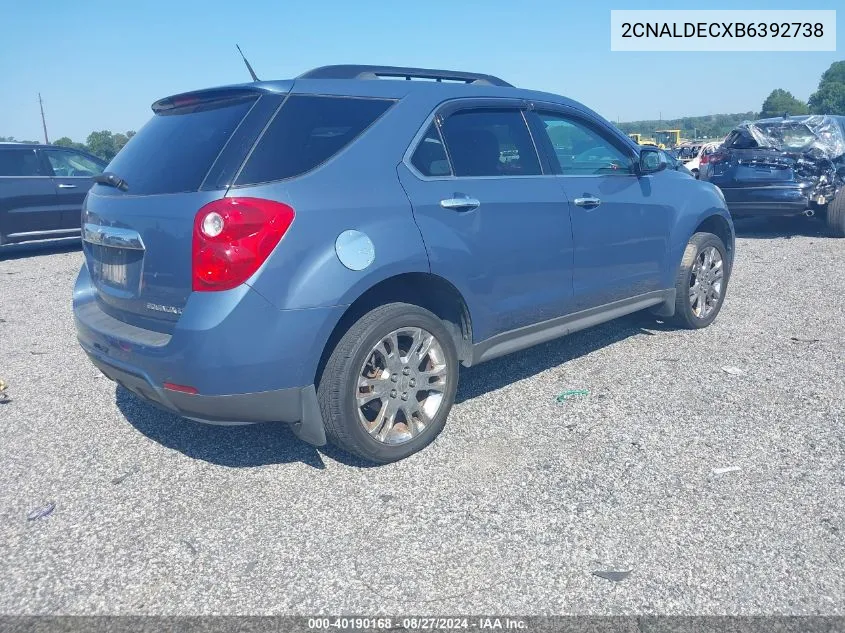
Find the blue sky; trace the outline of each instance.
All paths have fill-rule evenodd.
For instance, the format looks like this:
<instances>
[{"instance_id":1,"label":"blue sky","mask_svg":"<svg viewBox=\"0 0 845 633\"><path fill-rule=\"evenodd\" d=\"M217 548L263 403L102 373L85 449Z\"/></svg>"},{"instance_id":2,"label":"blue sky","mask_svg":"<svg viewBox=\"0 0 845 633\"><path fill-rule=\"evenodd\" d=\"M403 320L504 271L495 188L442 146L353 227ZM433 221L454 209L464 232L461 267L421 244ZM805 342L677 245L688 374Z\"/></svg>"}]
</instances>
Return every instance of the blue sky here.
<instances>
[{"instance_id":1,"label":"blue sky","mask_svg":"<svg viewBox=\"0 0 845 633\"><path fill-rule=\"evenodd\" d=\"M257 0L226 1L150 0L133 5L95 0L80 2L21 2L6 0L2 13L0 136L38 139L42 138L36 93L42 92L51 140L65 135L81 142L94 128L121 131L139 128L150 116L149 104L163 96L192 89L249 80L234 46L239 42L261 79L288 78L316 66L334 63L368 63L462 69L496 74L516 85L559 93L580 100L610 119L631 120L756 110L771 90L780 86L805 100L816 87L820 74L834 61L845 59L845 9L837 13L838 51L819 53L638 53L610 52L610 9L615 8L801 9L842 9L840 2L743 2L675 3L523 0L384 2L367 0L308 2Z\"/></svg>"}]
</instances>

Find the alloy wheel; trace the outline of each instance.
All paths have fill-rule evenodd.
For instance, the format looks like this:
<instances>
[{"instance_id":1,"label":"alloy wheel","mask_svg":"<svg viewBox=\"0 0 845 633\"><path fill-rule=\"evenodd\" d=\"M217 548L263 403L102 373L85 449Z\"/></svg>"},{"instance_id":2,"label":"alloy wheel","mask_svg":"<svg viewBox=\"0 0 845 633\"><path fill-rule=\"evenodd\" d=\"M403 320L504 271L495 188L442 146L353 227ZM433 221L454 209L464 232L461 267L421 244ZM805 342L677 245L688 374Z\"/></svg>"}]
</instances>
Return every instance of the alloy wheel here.
<instances>
[{"instance_id":1,"label":"alloy wheel","mask_svg":"<svg viewBox=\"0 0 845 633\"><path fill-rule=\"evenodd\" d=\"M691 270L689 293L690 307L694 316L700 319L706 319L720 303L722 295L724 276L724 264L722 256L718 249L713 246L708 246L699 252Z\"/></svg>"},{"instance_id":2,"label":"alloy wheel","mask_svg":"<svg viewBox=\"0 0 845 633\"><path fill-rule=\"evenodd\" d=\"M442 406L447 385L448 367L442 345L433 334L419 327L408 327L394 330L380 340L368 354L358 375L354 394L360 423L371 437L384 444L402 444L418 436L431 422Z\"/></svg>"}]
</instances>

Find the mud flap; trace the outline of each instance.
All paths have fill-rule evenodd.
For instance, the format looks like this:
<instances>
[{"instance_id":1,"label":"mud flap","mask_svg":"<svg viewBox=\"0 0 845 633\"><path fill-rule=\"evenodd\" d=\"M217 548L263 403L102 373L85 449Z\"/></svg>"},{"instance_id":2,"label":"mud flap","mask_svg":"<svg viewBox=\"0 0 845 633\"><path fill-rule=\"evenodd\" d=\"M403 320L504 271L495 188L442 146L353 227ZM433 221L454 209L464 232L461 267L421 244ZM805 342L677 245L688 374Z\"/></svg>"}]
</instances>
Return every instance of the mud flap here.
<instances>
[{"instance_id":1,"label":"mud flap","mask_svg":"<svg viewBox=\"0 0 845 633\"><path fill-rule=\"evenodd\" d=\"M324 424L317 399L316 391L314 385L310 385L301 389L301 420L290 425L293 432L298 438L307 443L316 446L323 446L327 443Z\"/></svg>"},{"instance_id":2,"label":"mud flap","mask_svg":"<svg viewBox=\"0 0 845 633\"><path fill-rule=\"evenodd\" d=\"M657 316L666 317L670 317L674 316L676 307L675 305L676 293L676 289L666 290L664 301L650 309L651 313Z\"/></svg>"}]
</instances>

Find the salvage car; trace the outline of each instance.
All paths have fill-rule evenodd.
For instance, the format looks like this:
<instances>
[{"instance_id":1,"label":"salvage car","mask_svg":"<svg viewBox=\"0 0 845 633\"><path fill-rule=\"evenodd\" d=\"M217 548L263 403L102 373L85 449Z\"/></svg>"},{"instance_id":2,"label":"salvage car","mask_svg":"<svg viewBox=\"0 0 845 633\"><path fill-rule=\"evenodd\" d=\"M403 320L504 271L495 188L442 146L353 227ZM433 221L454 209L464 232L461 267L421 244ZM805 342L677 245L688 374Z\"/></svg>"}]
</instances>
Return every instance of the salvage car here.
<instances>
[{"instance_id":1,"label":"salvage car","mask_svg":"<svg viewBox=\"0 0 845 633\"><path fill-rule=\"evenodd\" d=\"M81 228L80 217L83 201L96 176L102 172L107 163L96 157L79 150L50 145L6 142L0 144L0 245L39 240L79 237Z\"/></svg>"},{"instance_id":2,"label":"salvage car","mask_svg":"<svg viewBox=\"0 0 845 633\"><path fill-rule=\"evenodd\" d=\"M330 441L367 461L383 463L405 458L432 442L443 428L455 398L459 370L640 310L650 310L683 328L710 326L722 308L734 259L734 228L719 189L666 166L657 148L639 147L595 111L565 97L517 88L499 78L483 74L429 69L345 65L318 68L291 80L257 82L174 95L154 102L152 118L114 159L89 193L82 216L84 262L74 288L73 309L79 342L92 361L107 376L146 401L197 421L223 424L285 421L299 438L318 446Z\"/></svg>"},{"instance_id":3,"label":"salvage car","mask_svg":"<svg viewBox=\"0 0 845 633\"><path fill-rule=\"evenodd\" d=\"M684 162L684 166L698 179L702 163L707 164L711 155L716 151L720 144L721 143L716 142L712 143L706 143L696 147L690 159Z\"/></svg>"},{"instance_id":4,"label":"salvage car","mask_svg":"<svg viewBox=\"0 0 845 633\"><path fill-rule=\"evenodd\" d=\"M779 216L824 214L832 235L845 238L845 116L808 115L766 119L741 124L728 135L722 146L703 160L700 169L700 178L716 185L722 190L730 210L735 217L750 216Z\"/></svg>"}]
</instances>

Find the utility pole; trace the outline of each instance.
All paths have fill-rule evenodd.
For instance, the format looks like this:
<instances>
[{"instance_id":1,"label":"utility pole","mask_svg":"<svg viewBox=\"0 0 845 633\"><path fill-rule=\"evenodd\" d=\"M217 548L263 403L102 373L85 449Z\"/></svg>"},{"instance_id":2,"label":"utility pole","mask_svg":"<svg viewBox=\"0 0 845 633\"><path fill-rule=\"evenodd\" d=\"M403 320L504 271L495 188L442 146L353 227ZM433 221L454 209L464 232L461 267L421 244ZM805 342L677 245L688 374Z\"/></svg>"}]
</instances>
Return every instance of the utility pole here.
<instances>
[{"instance_id":1,"label":"utility pole","mask_svg":"<svg viewBox=\"0 0 845 633\"><path fill-rule=\"evenodd\" d=\"M44 137L45 144L49 144L47 129L45 115L44 116L43 102L39 91L38 96L41 114L42 122Z\"/></svg>"}]
</instances>

